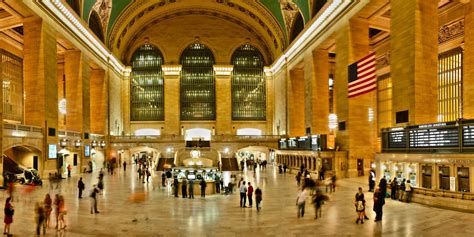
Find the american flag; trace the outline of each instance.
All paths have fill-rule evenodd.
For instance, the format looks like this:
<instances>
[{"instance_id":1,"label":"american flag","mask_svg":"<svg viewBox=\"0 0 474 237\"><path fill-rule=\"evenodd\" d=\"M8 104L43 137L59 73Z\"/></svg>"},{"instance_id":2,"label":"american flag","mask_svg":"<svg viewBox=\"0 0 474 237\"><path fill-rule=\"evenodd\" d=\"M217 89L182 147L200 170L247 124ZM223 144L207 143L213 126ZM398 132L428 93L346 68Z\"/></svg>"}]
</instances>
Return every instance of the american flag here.
<instances>
[{"instance_id":1,"label":"american flag","mask_svg":"<svg viewBox=\"0 0 474 237\"><path fill-rule=\"evenodd\" d=\"M372 91L376 89L376 68L375 53L373 52L361 59L355 63L349 65L348 70L349 77L348 92L348 96L349 98L353 97Z\"/></svg>"}]
</instances>

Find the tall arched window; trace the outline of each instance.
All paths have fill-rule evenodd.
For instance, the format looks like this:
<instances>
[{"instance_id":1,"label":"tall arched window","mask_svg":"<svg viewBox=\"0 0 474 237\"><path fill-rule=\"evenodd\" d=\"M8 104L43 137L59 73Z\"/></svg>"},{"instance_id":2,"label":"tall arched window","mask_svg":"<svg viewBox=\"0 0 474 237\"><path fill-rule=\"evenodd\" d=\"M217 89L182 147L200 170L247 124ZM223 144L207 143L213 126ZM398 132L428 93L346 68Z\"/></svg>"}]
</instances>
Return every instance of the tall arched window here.
<instances>
[{"instance_id":1,"label":"tall arched window","mask_svg":"<svg viewBox=\"0 0 474 237\"><path fill-rule=\"evenodd\" d=\"M97 13L98 12L93 11L90 16L89 21L89 27L96 36L103 42L104 42L104 36L103 29L101 23L101 21Z\"/></svg>"},{"instance_id":2,"label":"tall arched window","mask_svg":"<svg viewBox=\"0 0 474 237\"><path fill-rule=\"evenodd\" d=\"M182 65L180 87L180 106L181 120L215 120L216 116L215 109L215 75L213 67L215 61L211 50L204 45L199 43L193 43L184 50L180 60Z\"/></svg>"},{"instance_id":3,"label":"tall arched window","mask_svg":"<svg viewBox=\"0 0 474 237\"><path fill-rule=\"evenodd\" d=\"M262 56L256 48L247 44L240 47L233 53L232 58L233 69L231 85L232 91L232 120L266 120L266 83L263 69L264 63Z\"/></svg>"},{"instance_id":4,"label":"tall arched window","mask_svg":"<svg viewBox=\"0 0 474 237\"><path fill-rule=\"evenodd\" d=\"M291 29L290 36L290 42L297 38L297 37L304 28L304 21L303 17L301 13L298 13L295 17L293 25Z\"/></svg>"},{"instance_id":5,"label":"tall arched window","mask_svg":"<svg viewBox=\"0 0 474 237\"><path fill-rule=\"evenodd\" d=\"M134 52L132 59L132 73L130 89L131 89L131 121L164 121L164 81L162 68L161 65L165 62L159 49L152 45L148 44L144 44Z\"/></svg>"}]
</instances>

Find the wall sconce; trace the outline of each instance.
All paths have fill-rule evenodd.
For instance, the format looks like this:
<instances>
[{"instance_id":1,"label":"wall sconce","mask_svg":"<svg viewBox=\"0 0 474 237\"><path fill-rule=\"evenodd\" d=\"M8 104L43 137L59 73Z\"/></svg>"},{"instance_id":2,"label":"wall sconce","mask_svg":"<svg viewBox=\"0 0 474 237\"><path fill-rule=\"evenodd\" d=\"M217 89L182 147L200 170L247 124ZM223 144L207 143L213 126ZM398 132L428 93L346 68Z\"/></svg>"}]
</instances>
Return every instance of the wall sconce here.
<instances>
[{"instance_id":1,"label":"wall sconce","mask_svg":"<svg viewBox=\"0 0 474 237\"><path fill-rule=\"evenodd\" d=\"M64 148L67 147L68 144L68 140L66 139L61 139L59 143L60 147Z\"/></svg>"},{"instance_id":2,"label":"wall sconce","mask_svg":"<svg viewBox=\"0 0 474 237\"><path fill-rule=\"evenodd\" d=\"M106 142L105 141L101 141L100 143L100 147L103 148L105 148L106 144Z\"/></svg>"},{"instance_id":3,"label":"wall sconce","mask_svg":"<svg viewBox=\"0 0 474 237\"><path fill-rule=\"evenodd\" d=\"M79 148L82 144L81 140L79 139L77 140L75 140L74 144L76 148Z\"/></svg>"},{"instance_id":4,"label":"wall sconce","mask_svg":"<svg viewBox=\"0 0 474 237\"><path fill-rule=\"evenodd\" d=\"M96 140L93 140L91 143L91 147L94 148L98 146L98 144Z\"/></svg>"}]
</instances>

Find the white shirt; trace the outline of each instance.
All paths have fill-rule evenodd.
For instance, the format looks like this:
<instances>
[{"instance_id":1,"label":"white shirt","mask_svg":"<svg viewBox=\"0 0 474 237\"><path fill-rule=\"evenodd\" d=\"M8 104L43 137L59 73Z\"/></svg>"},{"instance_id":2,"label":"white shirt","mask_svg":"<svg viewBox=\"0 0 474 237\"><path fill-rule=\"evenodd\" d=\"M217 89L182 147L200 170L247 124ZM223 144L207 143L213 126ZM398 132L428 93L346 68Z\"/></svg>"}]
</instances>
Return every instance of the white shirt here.
<instances>
[{"instance_id":1,"label":"white shirt","mask_svg":"<svg viewBox=\"0 0 474 237\"><path fill-rule=\"evenodd\" d=\"M306 190L302 190L304 191L300 191L298 194L297 199L297 204L301 204L304 203L307 198L307 194Z\"/></svg>"},{"instance_id":2,"label":"white shirt","mask_svg":"<svg viewBox=\"0 0 474 237\"><path fill-rule=\"evenodd\" d=\"M240 193L246 193L247 191L247 187L246 186L242 184L240 187Z\"/></svg>"}]
</instances>

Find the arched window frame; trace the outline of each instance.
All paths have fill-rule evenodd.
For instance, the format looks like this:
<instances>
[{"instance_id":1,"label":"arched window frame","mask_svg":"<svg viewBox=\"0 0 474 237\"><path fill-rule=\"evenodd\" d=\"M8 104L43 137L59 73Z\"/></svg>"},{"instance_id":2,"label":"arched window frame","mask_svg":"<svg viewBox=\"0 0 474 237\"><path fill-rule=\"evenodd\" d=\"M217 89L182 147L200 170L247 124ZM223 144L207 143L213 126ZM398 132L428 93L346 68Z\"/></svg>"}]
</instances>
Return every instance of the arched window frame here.
<instances>
[{"instance_id":1,"label":"arched window frame","mask_svg":"<svg viewBox=\"0 0 474 237\"><path fill-rule=\"evenodd\" d=\"M184 49L181 55L180 60L182 67L180 85L180 119L184 121L196 121L216 120L216 103L215 80L215 74L213 66L216 63L212 51L205 45L197 42L190 45Z\"/></svg>"},{"instance_id":2,"label":"arched window frame","mask_svg":"<svg viewBox=\"0 0 474 237\"><path fill-rule=\"evenodd\" d=\"M303 15L298 10L298 14L296 14L295 18L292 25L290 35L290 43L297 38L299 34L303 31L305 24Z\"/></svg>"},{"instance_id":3,"label":"arched window frame","mask_svg":"<svg viewBox=\"0 0 474 237\"><path fill-rule=\"evenodd\" d=\"M249 44L245 44L236 49L233 54L231 61L233 68L231 83L232 109L232 120L262 121L266 120L266 82L263 68L264 64L263 56L257 48Z\"/></svg>"},{"instance_id":4,"label":"arched window frame","mask_svg":"<svg viewBox=\"0 0 474 237\"><path fill-rule=\"evenodd\" d=\"M161 67L164 63L164 58L159 48L153 45L146 43L138 48L134 53L131 59L132 69L130 84L130 117L131 121L164 121L164 75Z\"/></svg>"}]
</instances>

